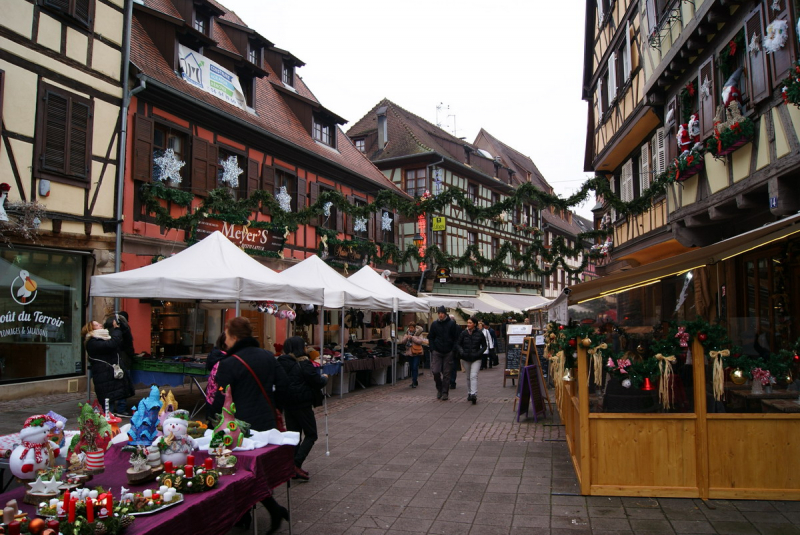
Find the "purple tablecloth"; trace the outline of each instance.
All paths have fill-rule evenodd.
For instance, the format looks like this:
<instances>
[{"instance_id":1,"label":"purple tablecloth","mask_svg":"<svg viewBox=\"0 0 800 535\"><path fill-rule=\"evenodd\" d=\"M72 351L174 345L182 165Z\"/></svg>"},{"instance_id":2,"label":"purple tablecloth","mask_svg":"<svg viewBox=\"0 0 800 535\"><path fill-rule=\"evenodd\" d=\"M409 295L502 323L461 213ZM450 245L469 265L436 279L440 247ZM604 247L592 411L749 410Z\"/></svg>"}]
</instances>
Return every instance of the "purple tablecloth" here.
<instances>
[{"instance_id":1,"label":"purple tablecloth","mask_svg":"<svg viewBox=\"0 0 800 535\"><path fill-rule=\"evenodd\" d=\"M132 526L125 531L125 535L136 535L174 533L225 533L231 529L242 513L271 494L272 489L290 480L294 473L294 446L269 446L261 449L235 453L238 459L236 474L229 476L223 476L215 488L206 492L195 494L185 494L183 503L153 514L137 516ZM121 486L137 491L159 487L158 483L154 481L141 485L128 485L125 472L128 467L129 454L121 451L121 446L112 446L106 455L106 471L96 476L88 483L89 487L101 486L112 491L113 495L118 499ZM35 507L21 503L25 489L19 487L0 496L0 503L5 504L8 500L17 499L21 509L29 513L29 518L35 517ZM196 464L202 464L205 452L195 452Z\"/></svg>"}]
</instances>

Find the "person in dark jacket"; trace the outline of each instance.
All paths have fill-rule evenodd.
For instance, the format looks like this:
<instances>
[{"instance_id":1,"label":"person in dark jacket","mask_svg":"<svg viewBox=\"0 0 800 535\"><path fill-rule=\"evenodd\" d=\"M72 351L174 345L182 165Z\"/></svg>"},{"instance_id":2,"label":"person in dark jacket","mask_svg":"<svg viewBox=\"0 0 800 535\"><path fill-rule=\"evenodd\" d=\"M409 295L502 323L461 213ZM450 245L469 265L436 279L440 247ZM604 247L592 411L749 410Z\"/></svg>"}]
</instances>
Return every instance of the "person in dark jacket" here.
<instances>
[{"instance_id":1,"label":"person in dark jacket","mask_svg":"<svg viewBox=\"0 0 800 535\"><path fill-rule=\"evenodd\" d=\"M432 352L431 363L431 369L437 389L437 399L447 400L451 381L451 370L453 366L453 352L455 348L458 335L458 329L454 320L447 315L447 310L443 305L437 309L438 317L431 325L428 338Z\"/></svg>"},{"instance_id":2,"label":"person in dark jacket","mask_svg":"<svg viewBox=\"0 0 800 535\"><path fill-rule=\"evenodd\" d=\"M129 328L122 331L123 337L123 342L121 348L127 358L128 363L132 363L132 358L136 355L133 343L133 337L131 329ZM116 314L115 319L121 324L123 323L130 328L129 321L129 314L125 311L121 311Z\"/></svg>"},{"instance_id":3,"label":"person in dark jacket","mask_svg":"<svg viewBox=\"0 0 800 535\"><path fill-rule=\"evenodd\" d=\"M457 350L461 357L462 366L466 370L468 395L466 399L476 405L477 399L477 379L483 354L487 347L486 337L483 332L477 328L477 319L471 316L467 321L467 328L461 332L457 344Z\"/></svg>"},{"instance_id":4,"label":"person in dark jacket","mask_svg":"<svg viewBox=\"0 0 800 535\"><path fill-rule=\"evenodd\" d=\"M126 399L135 393L130 375L129 369L125 367L120 355L120 348L123 343L123 330L128 328L126 322L117 323L115 317L106 322L109 328L104 328L98 321L93 321L85 325L81 331L89 361L91 369L91 374L98 401L102 407L107 398L111 409L120 416L131 416L126 403ZM122 372L122 377L115 377L115 364Z\"/></svg>"},{"instance_id":5,"label":"person in dark jacket","mask_svg":"<svg viewBox=\"0 0 800 535\"><path fill-rule=\"evenodd\" d=\"M272 353L261 348L258 342L252 335L252 328L248 319L243 317L229 319L225 326L226 343L228 357L220 361L217 367L216 382L223 391L230 384L236 409L236 418L250 424L251 428L256 431L265 431L276 427L275 404L275 390L279 396L286 390L289 380ZM261 501L271 515L271 526L267 533L276 533L284 519L288 520L288 511L271 496ZM213 415L221 413L225 397L218 391L211 409ZM244 518L250 519L248 510ZM250 523L239 521L246 525Z\"/></svg>"},{"instance_id":6,"label":"person in dark jacket","mask_svg":"<svg viewBox=\"0 0 800 535\"><path fill-rule=\"evenodd\" d=\"M309 473L301 468L318 437L317 427L313 407L322 405L322 394L321 390L327 383L328 375L319 373L319 369L313 365L306 354L304 341L299 335L285 340L283 348L283 354L278 358L278 362L285 372L288 378L287 388L282 397L287 430L301 432L303 439L296 449L295 455L296 479L309 480Z\"/></svg>"}]
</instances>

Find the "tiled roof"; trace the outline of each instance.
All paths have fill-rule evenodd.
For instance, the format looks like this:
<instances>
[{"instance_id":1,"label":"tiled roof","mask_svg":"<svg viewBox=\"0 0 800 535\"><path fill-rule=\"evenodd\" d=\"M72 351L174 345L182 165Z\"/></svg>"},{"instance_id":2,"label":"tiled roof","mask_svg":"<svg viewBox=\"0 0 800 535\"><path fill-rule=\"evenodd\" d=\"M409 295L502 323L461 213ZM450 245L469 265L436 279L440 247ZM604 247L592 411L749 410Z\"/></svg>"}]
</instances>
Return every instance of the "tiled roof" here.
<instances>
[{"instance_id":1,"label":"tiled roof","mask_svg":"<svg viewBox=\"0 0 800 535\"><path fill-rule=\"evenodd\" d=\"M149 8L180 20L184 20L182 16L170 1L171 0L143 0L144 5Z\"/></svg>"},{"instance_id":2,"label":"tiled roof","mask_svg":"<svg viewBox=\"0 0 800 535\"><path fill-rule=\"evenodd\" d=\"M217 44L217 47L240 56L243 54L238 50L236 48L225 31L217 21L212 19L210 27L211 32L210 33L211 38L215 40Z\"/></svg>"},{"instance_id":3,"label":"tiled roof","mask_svg":"<svg viewBox=\"0 0 800 535\"><path fill-rule=\"evenodd\" d=\"M314 140L267 78L256 79L256 115L247 112L191 85L174 73L172 68L162 56L134 14L134 18L132 22L131 61L145 75L183 94L186 98L201 101L230 116L251 124L255 127L265 130L289 143L300 147L316 155L320 158L347 168L354 173L382 187L405 195L389 180L358 150L341 130L337 128L337 151L322 145Z\"/></svg>"},{"instance_id":4,"label":"tiled roof","mask_svg":"<svg viewBox=\"0 0 800 535\"><path fill-rule=\"evenodd\" d=\"M492 146L492 150L488 151L494 156L499 156L502 163L516 171L514 180L520 184L527 181L527 174L531 173L531 182L544 191L551 192L552 188L543 176L531 158L521 153L493 136L482 127L476 139L476 142L482 136L486 138Z\"/></svg>"},{"instance_id":5,"label":"tiled roof","mask_svg":"<svg viewBox=\"0 0 800 535\"><path fill-rule=\"evenodd\" d=\"M575 223L574 218L572 224L558 215L553 213L548 209L542 209L542 218L544 222L554 227L571 236L576 236L583 231L580 226Z\"/></svg>"}]
</instances>

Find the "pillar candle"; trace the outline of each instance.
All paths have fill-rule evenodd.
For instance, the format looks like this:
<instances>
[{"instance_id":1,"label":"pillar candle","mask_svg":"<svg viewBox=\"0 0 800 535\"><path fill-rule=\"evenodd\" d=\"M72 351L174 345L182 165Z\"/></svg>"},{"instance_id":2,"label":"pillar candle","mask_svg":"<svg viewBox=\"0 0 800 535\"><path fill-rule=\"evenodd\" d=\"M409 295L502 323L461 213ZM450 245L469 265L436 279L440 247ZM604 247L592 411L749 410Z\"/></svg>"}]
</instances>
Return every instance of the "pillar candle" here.
<instances>
[{"instance_id":1,"label":"pillar candle","mask_svg":"<svg viewBox=\"0 0 800 535\"><path fill-rule=\"evenodd\" d=\"M193 465L185 465L184 468L185 473L185 477L189 478L193 478L194 469Z\"/></svg>"},{"instance_id":2,"label":"pillar candle","mask_svg":"<svg viewBox=\"0 0 800 535\"><path fill-rule=\"evenodd\" d=\"M192 465L196 464L194 463L195 459L194 455L188 455L186 464L194 466Z\"/></svg>"},{"instance_id":3,"label":"pillar candle","mask_svg":"<svg viewBox=\"0 0 800 535\"><path fill-rule=\"evenodd\" d=\"M20 535L21 531L21 523L18 521L13 521L11 522L6 524L6 525L8 529L8 535Z\"/></svg>"},{"instance_id":4,"label":"pillar candle","mask_svg":"<svg viewBox=\"0 0 800 535\"><path fill-rule=\"evenodd\" d=\"M113 497L111 493L108 493L106 499L106 507L108 511L108 516L113 516Z\"/></svg>"},{"instance_id":5,"label":"pillar candle","mask_svg":"<svg viewBox=\"0 0 800 535\"><path fill-rule=\"evenodd\" d=\"M59 501L57 505L57 516L60 517L65 517L66 515L66 509L67 507L63 501Z\"/></svg>"},{"instance_id":6,"label":"pillar candle","mask_svg":"<svg viewBox=\"0 0 800 535\"><path fill-rule=\"evenodd\" d=\"M170 488L165 485L161 485L159 488L159 493L163 495L166 494L166 493L169 489Z\"/></svg>"},{"instance_id":7,"label":"pillar candle","mask_svg":"<svg viewBox=\"0 0 800 535\"><path fill-rule=\"evenodd\" d=\"M204 465L206 470L211 470L213 467L213 460L211 457L207 457L205 460Z\"/></svg>"},{"instance_id":8,"label":"pillar candle","mask_svg":"<svg viewBox=\"0 0 800 535\"><path fill-rule=\"evenodd\" d=\"M74 523L75 519L75 510L77 499L75 498L71 498L69 503L68 512L68 516L67 518L69 523Z\"/></svg>"},{"instance_id":9,"label":"pillar candle","mask_svg":"<svg viewBox=\"0 0 800 535\"><path fill-rule=\"evenodd\" d=\"M69 490L66 490L64 493L63 502L66 504L68 504L70 500L71 495Z\"/></svg>"},{"instance_id":10,"label":"pillar candle","mask_svg":"<svg viewBox=\"0 0 800 535\"><path fill-rule=\"evenodd\" d=\"M56 498L52 498L49 503L49 507L54 508L55 508L58 506L59 500Z\"/></svg>"},{"instance_id":11,"label":"pillar candle","mask_svg":"<svg viewBox=\"0 0 800 535\"><path fill-rule=\"evenodd\" d=\"M173 463L170 461L165 461L164 464L164 471L168 473L171 473L173 469Z\"/></svg>"},{"instance_id":12,"label":"pillar candle","mask_svg":"<svg viewBox=\"0 0 800 535\"><path fill-rule=\"evenodd\" d=\"M7 525L13 521L15 516L17 512L17 508L8 506L3 509L3 523Z\"/></svg>"},{"instance_id":13,"label":"pillar candle","mask_svg":"<svg viewBox=\"0 0 800 535\"><path fill-rule=\"evenodd\" d=\"M94 522L94 504L92 500L92 498L87 498L85 503L86 505L86 509L87 521L90 523Z\"/></svg>"},{"instance_id":14,"label":"pillar candle","mask_svg":"<svg viewBox=\"0 0 800 535\"><path fill-rule=\"evenodd\" d=\"M149 499L152 497L152 491L151 489L147 489L142 492L142 496Z\"/></svg>"}]
</instances>

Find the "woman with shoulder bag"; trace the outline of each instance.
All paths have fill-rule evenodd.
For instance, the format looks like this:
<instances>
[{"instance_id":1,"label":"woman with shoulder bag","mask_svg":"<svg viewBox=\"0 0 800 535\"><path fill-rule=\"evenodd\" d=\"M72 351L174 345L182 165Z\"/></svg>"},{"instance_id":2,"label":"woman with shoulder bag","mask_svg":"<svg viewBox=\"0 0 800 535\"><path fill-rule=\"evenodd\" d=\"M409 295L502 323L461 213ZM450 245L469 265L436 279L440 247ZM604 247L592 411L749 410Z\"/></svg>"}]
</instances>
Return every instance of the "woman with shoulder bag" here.
<instances>
[{"instance_id":1,"label":"woman with shoulder bag","mask_svg":"<svg viewBox=\"0 0 800 535\"><path fill-rule=\"evenodd\" d=\"M233 400L236 406L236 418L248 423L254 431L264 431L276 428L283 431L282 418L275 408L275 397L280 395L287 387L288 379L272 353L261 348L258 341L252 335L252 328L248 318L237 317L227 321L225 328L227 356L217 363L216 383L223 389L231 385ZM271 526L267 533L271 534L276 532L284 519L288 520L288 511L271 496L262 500L271 517ZM211 407L211 414L221 414L225 397L217 395ZM249 527L250 514L248 510L238 524Z\"/></svg>"},{"instance_id":2,"label":"woman with shoulder bag","mask_svg":"<svg viewBox=\"0 0 800 535\"><path fill-rule=\"evenodd\" d=\"M102 407L107 398L115 414L122 416L132 416L127 407L126 399L135 393L129 371L120 356L120 349L123 343L123 329L127 329L127 323L123 321L119 323L112 317L105 321L105 329L98 321L93 321L82 327L81 332L91 368L91 374L98 401Z\"/></svg>"},{"instance_id":3,"label":"woman with shoulder bag","mask_svg":"<svg viewBox=\"0 0 800 535\"><path fill-rule=\"evenodd\" d=\"M327 384L328 376L315 367L306 354L305 341L298 335L285 340L283 348L283 354L278 358L278 362L285 372L288 378L288 385L283 395L283 404L287 430L301 432L303 438L301 443L297 446L295 454L295 478L306 481L310 479L308 472L302 469L302 465L318 438L316 422L313 407L321 406L323 402L321 389Z\"/></svg>"},{"instance_id":4,"label":"woman with shoulder bag","mask_svg":"<svg viewBox=\"0 0 800 535\"><path fill-rule=\"evenodd\" d=\"M460 333L456 346L461 358L462 365L466 372L467 376L467 385L468 393L467 400L476 405L477 399L477 379L482 357L487 345L486 339L482 331L477 328L477 321L474 316L467 319L467 328Z\"/></svg>"},{"instance_id":5,"label":"woman with shoulder bag","mask_svg":"<svg viewBox=\"0 0 800 535\"><path fill-rule=\"evenodd\" d=\"M424 348L423 344L427 344L427 341L421 336L423 331L422 326L417 326L414 322L410 322L405 335L400 341L401 345L405 344L406 349L404 354L407 358L409 363L412 380L411 387L416 389L418 385L418 372L420 359L424 354Z\"/></svg>"}]
</instances>

